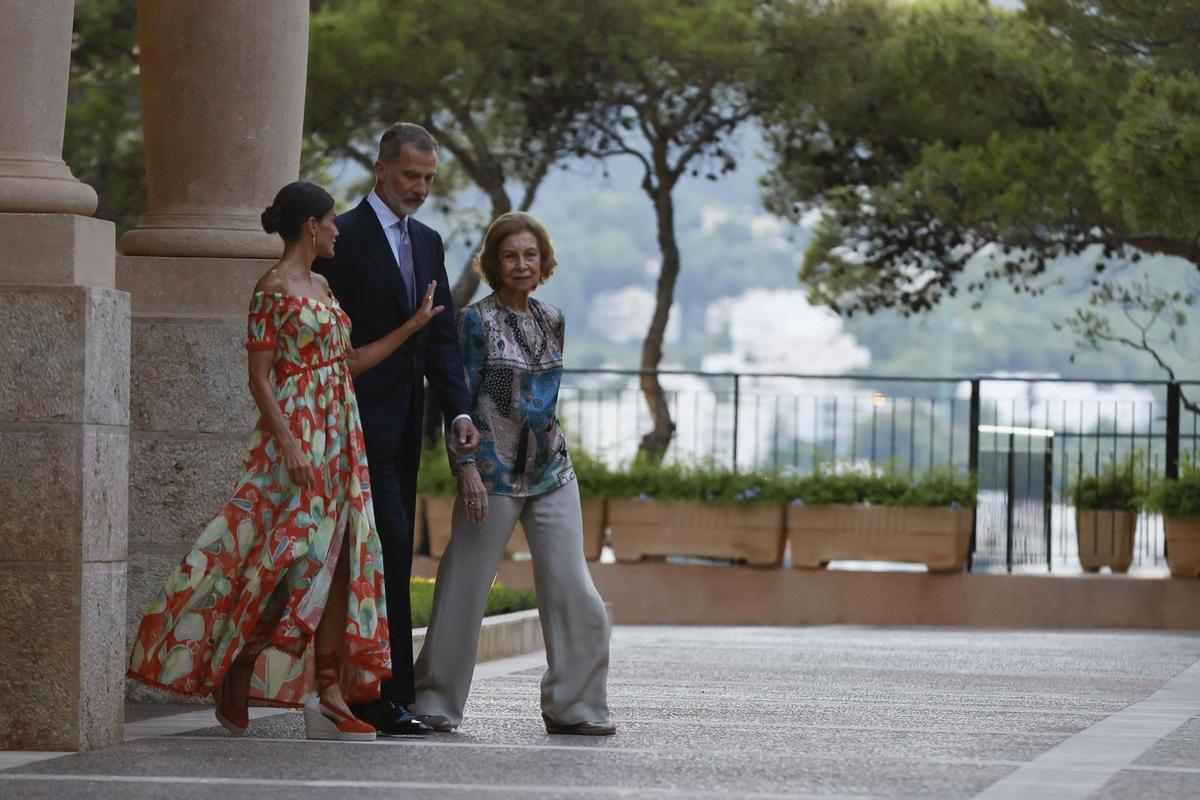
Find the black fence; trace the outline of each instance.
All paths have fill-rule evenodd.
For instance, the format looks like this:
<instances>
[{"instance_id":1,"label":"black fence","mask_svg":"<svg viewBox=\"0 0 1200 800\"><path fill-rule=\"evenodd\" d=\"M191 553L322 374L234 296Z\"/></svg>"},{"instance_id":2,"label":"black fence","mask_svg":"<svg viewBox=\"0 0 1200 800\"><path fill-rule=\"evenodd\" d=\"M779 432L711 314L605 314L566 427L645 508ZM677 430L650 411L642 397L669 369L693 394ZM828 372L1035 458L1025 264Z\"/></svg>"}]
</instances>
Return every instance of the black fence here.
<instances>
[{"instance_id":1,"label":"black fence","mask_svg":"<svg viewBox=\"0 0 1200 800\"><path fill-rule=\"evenodd\" d=\"M686 463L710 462L742 470L775 469L805 473L821 468L887 467L914 475L937 467L978 475L979 489L973 569L1078 570L1074 508L1070 501L1070 487L1083 476L1094 475L1137 454L1138 481L1175 474L1180 458L1194 457L1200 447L1200 417L1187 408L1183 397L1200 394L1200 382L1086 381L1048 377L998 376L957 378L733 373L659 371L676 430L665 460ZM558 408L571 443L615 465L631 461L642 437L653 426L634 370L566 370ZM1134 568L1158 568L1164 565L1163 523L1155 515L1139 516Z\"/></svg>"}]
</instances>

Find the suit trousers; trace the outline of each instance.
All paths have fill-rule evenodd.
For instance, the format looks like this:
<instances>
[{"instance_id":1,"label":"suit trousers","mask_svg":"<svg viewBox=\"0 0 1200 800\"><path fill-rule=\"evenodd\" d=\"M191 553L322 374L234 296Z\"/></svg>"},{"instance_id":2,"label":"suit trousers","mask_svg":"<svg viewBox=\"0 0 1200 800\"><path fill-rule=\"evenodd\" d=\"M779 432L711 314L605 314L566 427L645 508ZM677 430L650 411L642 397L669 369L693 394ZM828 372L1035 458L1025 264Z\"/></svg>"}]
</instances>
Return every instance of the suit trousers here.
<instances>
[{"instance_id":1,"label":"suit trousers","mask_svg":"<svg viewBox=\"0 0 1200 800\"><path fill-rule=\"evenodd\" d=\"M489 493L487 519L479 526L468 520L461 497L456 500L452 520L452 537L439 565L430 625L415 667L416 700L410 710L416 715L440 715L456 727L461 723L475 664L480 629L490 587L518 519L523 526L531 552L540 621L545 641L548 667L541 682L541 711L558 723L609 722L606 688L609 654L610 626L604 604L592 581L583 552L581 507L578 486L575 480L544 494L526 498Z\"/></svg>"},{"instance_id":2,"label":"suit trousers","mask_svg":"<svg viewBox=\"0 0 1200 800\"><path fill-rule=\"evenodd\" d=\"M408 705L414 696L410 593L409 589L413 552L413 525L419 448L415 442L420 433L420 423L411 412L406 419L399 419L392 408L387 404L360 405L369 469L374 517L382 549L393 676L381 685L382 699Z\"/></svg>"}]
</instances>

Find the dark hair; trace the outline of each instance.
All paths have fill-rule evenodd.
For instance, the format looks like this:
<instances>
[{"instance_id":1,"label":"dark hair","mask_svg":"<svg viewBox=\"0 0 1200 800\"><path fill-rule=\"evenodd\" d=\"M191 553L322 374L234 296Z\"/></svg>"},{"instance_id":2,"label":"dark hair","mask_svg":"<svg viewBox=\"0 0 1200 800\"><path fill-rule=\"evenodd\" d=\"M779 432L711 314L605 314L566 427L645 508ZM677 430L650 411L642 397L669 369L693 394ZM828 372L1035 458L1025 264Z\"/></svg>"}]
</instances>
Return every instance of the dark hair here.
<instances>
[{"instance_id":1,"label":"dark hair","mask_svg":"<svg viewBox=\"0 0 1200 800\"><path fill-rule=\"evenodd\" d=\"M541 266L539 283L546 283L557 265L554 249L547 230L536 218L526 212L509 212L497 218L488 229L482 246L473 259L473 268L494 291L503 287L503 282L499 251L503 241L512 235L524 232L531 233L537 240L540 254Z\"/></svg>"},{"instance_id":2,"label":"dark hair","mask_svg":"<svg viewBox=\"0 0 1200 800\"><path fill-rule=\"evenodd\" d=\"M264 231L268 233L278 233L286 241L292 241L298 238L301 226L310 218L323 218L334 206L334 201L331 195L321 187L313 183L305 181L297 181L284 186L276 195L272 204L262 212L261 221Z\"/></svg>"},{"instance_id":3,"label":"dark hair","mask_svg":"<svg viewBox=\"0 0 1200 800\"><path fill-rule=\"evenodd\" d=\"M391 126L381 135L378 152L378 160L388 164L398 158L404 145L410 145L422 153L437 153L438 149L435 138L423 127L415 123L401 122Z\"/></svg>"}]
</instances>

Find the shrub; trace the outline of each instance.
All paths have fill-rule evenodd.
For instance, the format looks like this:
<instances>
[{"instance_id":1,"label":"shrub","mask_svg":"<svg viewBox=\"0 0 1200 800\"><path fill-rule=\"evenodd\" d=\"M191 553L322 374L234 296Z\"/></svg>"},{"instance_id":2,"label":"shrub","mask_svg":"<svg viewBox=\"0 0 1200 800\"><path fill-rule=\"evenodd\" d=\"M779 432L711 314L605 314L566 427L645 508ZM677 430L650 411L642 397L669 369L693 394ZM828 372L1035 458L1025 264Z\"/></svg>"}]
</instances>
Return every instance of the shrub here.
<instances>
[{"instance_id":1,"label":"shrub","mask_svg":"<svg viewBox=\"0 0 1200 800\"><path fill-rule=\"evenodd\" d=\"M457 494L457 479L452 472L444 443L440 442L436 445L426 448L423 453L417 488L419 494L448 497ZM607 496L612 473L606 465L585 451L572 449L570 455L577 478L581 499Z\"/></svg>"},{"instance_id":2,"label":"shrub","mask_svg":"<svg viewBox=\"0 0 1200 800\"><path fill-rule=\"evenodd\" d=\"M824 471L793 479L783 494L783 500L811 505L846 504L862 504L909 507L974 507L976 500L976 484L974 479L946 470L933 470L912 479L890 471L854 472L837 473Z\"/></svg>"},{"instance_id":3,"label":"shrub","mask_svg":"<svg viewBox=\"0 0 1200 800\"><path fill-rule=\"evenodd\" d=\"M607 465L582 449L573 449L570 452L571 461L575 472L581 499L585 500L597 497L604 497L608 495L613 473Z\"/></svg>"},{"instance_id":4,"label":"shrub","mask_svg":"<svg viewBox=\"0 0 1200 800\"><path fill-rule=\"evenodd\" d=\"M487 600L485 616L500 614L537 608L536 593L532 590L524 590L516 589L497 582L492 587ZM410 583L411 615L413 628L427 627L431 615L435 584L434 579L422 578L413 578Z\"/></svg>"},{"instance_id":5,"label":"shrub","mask_svg":"<svg viewBox=\"0 0 1200 800\"><path fill-rule=\"evenodd\" d=\"M1131 455L1120 461L1111 461L1100 469L1098 473L1080 478L1070 489L1071 500L1077 510L1138 510L1141 498L1146 492L1144 472L1140 467L1142 460L1140 455Z\"/></svg>"},{"instance_id":6,"label":"shrub","mask_svg":"<svg viewBox=\"0 0 1200 800\"><path fill-rule=\"evenodd\" d=\"M447 453L444 443L440 441L437 445L428 447L424 450L418 475L417 490L419 494L434 496L454 496L457 492L457 479L451 471Z\"/></svg>"},{"instance_id":7,"label":"shrub","mask_svg":"<svg viewBox=\"0 0 1200 800\"><path fill-rule=\"evenodd\" d=\"M1162 479L1155 481L1143 501L1146 508L1166 516L1189 516L1200 515L1200 464L1195 459L1181 464L1179 478L1175 480Z\"/></svg>"},{"instance_id":8,"label":"shrub","mask_svg":"<svg viewBox=\"0 0 1200 800\"><path fill-rule=\"evenodd\" d=\"M610 497L639 497L661 499L694 500L718 504L750 504L802 502L809 505L854 504L931 507L950 506L974 506L976 490L975 481L946 470L929 472L913 480L890 471L852 472L834 472L822 471L806 476L787 476L779 472L737 472L707 464L689 467L678 465L655 465L639 459L627 469L610 475L609 483Z\"/></svg>"},{"instance_id":9,"label":"shrub","mask_svg":"<svg viewBox=\"0 0 1200 800\"><path fill-rule=\"evenodd\" d=\"M744 473L718 467L709 462L693 466L654 464L639 457L626 469L610 474L607 483L608 497L625 498L641 497L669 500L695 500L718 504L780 502L778 487L782 479L776 473Z\"/></svg>"}]
</instances>

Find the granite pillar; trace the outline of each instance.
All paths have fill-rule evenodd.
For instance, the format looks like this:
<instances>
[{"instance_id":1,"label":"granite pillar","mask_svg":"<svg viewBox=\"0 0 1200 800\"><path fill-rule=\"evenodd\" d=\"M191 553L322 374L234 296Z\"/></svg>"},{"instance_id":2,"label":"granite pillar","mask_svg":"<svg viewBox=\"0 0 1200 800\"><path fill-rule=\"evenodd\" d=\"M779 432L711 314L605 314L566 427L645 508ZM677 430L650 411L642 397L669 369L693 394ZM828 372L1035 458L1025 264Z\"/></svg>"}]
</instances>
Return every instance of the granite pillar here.
<instances>
[{"instance_id":1,"label":"granite pillar","mask_svg":"<svg viewBox=\"0 0 1200 800\"><path fill-rule=\"evenodd\" d=\"M61 158L73 11L72 0L0 0L0 153L0 305L7 331L0 343L0 565L0 749L80 750L117 744L122 738L126 570L129 374L129 296L115 289L113 224L85 217L96 208L96 192L73 177Z\"/></svg>"}]
</instances>

